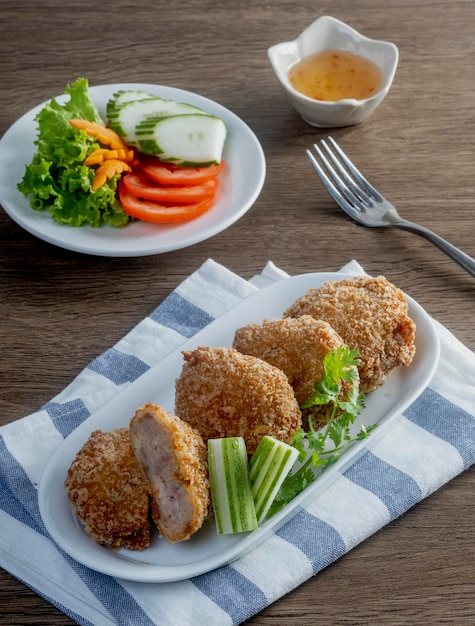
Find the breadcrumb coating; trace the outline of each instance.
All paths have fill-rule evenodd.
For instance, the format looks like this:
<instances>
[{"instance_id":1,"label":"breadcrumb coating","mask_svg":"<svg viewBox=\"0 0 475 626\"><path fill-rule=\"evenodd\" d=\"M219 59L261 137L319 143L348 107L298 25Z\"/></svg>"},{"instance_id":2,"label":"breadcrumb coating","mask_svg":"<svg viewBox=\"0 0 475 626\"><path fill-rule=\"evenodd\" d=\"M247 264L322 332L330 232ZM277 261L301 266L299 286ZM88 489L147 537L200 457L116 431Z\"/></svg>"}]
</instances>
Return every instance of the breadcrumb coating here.
<instances>
[{"instance_id":1,"label":"breadcrumb coating","mask_svg":"<svg viewBox=\"0 0 475 626\"><path fill-rule=\"evenodd\" d=\"M152 517L162 535L172 543L186 540L201 527L208 512L210 501L210 485L208 475L207 449L199 432L187 423L158 406L149 403L136 411L130 423L130 439L132 448L141 468L148 487L152 505Z\"/></svg>"},{"instance_id":2,"label":"breadcrumb coating","mask_svg":"<svg viewBox=\"0 0 475 626\"><path fill-rule=\"evenodd\" d=\"M298 318L290 318L271 320L265 320L260 324L250 324L237 330L234 337L233 348L244 354L248 354L262 359L284 371L295 393L296 399L300 404L305 401L313 394L315 382L320 381L324 373L323 361L326 354L344 344L339 334L325 320L317 320L308 314Z\"/></svg>"},{"instance_id":3,"label":"breadcrumb coating","mask_svg":"<svg viewBox=\"0 0 475 626\"><path fill-rule=\"evenodd\" d=\"M86 531L96 542L112 548L127 548L140 551L150 544L149 499L147 488L140 468L130 448L129 428L119 428L108 432L94 431L76 456L68 470L65 485L68 497L73 504L76 515L83 524Z\"/></svg>"},{"instance_id":4,"label":"breadcrumb coating","mask_svg":"<svg viewBox=\"0 0 475 626\"><path fill-rule=\"evenodd\" d=\"M324 284L321 288L311 289L292 304L284 313L284 317L297 317L308 315L325 320L337 331L347 345L359 350L361 362L359 369L361 391L367 393L383 385L395 367L411 365L415 352L415 323L408 315L408 305L403 292L381 275L375 278L360 276L353 278Z\"/></svg>"},{"instance_id":5,"label":"breadcrumb coating","mask_svg":"<svg viewBox=\"0 0 475 626\"><path fill-rule=\"evenodd\" d=\"M176 382L175 397L175 413L182 419L188 422L200 432L205 442L211 438L241 436L245 439L248 454L252 454L263 436L269 434L289 444L296 429L301 426L301 413L292 388L285 374L279 369L256 357L242 354L232 348L200 347L194 350L183 353L185 361L180 375Z\"/></svg>"},{"instance_id":6,"label":"breadcrumb coating","mask_svg":"<svg viewBox=\"0 0 475 626\"><path fill-rule=\"evenodd\" d=\"M285 373L300 405L313 395L315 383L321 380L324 373L324 359L327 353L345 344L342 339L327 321L316 319L309 315L304 315L298 318L288 318L272 320L265 320L260 324L250 324L236 330L232 347L243 353L258 357L279 368ZM311 413L315 429L328 423L331 412L327 406L321 405L302 410L304 427L308 429L308 418ZM341 399L345 399L352 384L342 382ZM355 367L356 376L354 384L359 384L358 372Z\"/></svg>"},{"instance_id":7,"label":"breadcrumb coating","mask_svg":"<svg viewBox=\"0 0 475 626\"><path fill-rule=\"evenodd\" d=\"M236 331L232 348L201 347L183 353L184 365L175 385L175 416L156 405L148 404L137 410L128 428L118 428L109 432L94 431L73 460L64 483L68 497L87 533L97 542L112 548L145 549L150 543L150 523L152 518L162 535L171 542L186 540L201 527L210 507L210 495L206 443L209 438L240 436L245 438L248 454L252 455L265 434L290 443L295 432L311 415L317 429L328 421L328 407L313 407L302 414L299 405L312 395L315 384L324 374L323 359L327 353L342 345L358 349L361 361L358 369L360 391L367 393L383 385L395 367L411 365L415 352L415 323L408 315L408 305L404 294L383 276L373 277L358 277L325 284L302 295L284 313L282 319L247 325Z\"/></svg>"}]
</instances>

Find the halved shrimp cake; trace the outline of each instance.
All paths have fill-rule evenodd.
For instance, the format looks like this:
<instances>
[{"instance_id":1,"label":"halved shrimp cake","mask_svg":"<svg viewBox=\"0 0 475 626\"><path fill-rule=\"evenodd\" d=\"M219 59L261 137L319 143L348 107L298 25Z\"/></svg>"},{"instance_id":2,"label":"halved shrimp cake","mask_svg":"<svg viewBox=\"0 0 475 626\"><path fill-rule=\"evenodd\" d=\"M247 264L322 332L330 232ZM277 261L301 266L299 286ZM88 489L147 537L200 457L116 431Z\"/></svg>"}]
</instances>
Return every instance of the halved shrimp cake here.
<instances>
[{"instance_id":1,"label":"halved shrimp cake","mask_svg":"<svg viewBox=\"0 0 475 626\"><path fill-rule=\"evenodd\" d=\"M131 446L146 481L151 498L152 517L161 534L172 543L186 540L201 527L208 512L210 501L210 488L208 475L207 450L200 433L185 422L158 406L148 403L136 412L130 423L130 440Z\"/></svg>"}]
</instances>

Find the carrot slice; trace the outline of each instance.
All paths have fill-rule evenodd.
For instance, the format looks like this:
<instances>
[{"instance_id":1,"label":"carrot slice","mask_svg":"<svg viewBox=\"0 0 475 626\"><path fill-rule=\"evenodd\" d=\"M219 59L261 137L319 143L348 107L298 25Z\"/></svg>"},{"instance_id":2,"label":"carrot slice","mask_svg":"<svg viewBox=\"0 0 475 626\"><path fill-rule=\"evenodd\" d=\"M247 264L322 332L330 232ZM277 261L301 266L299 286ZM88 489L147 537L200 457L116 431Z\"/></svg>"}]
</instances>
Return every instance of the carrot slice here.
<instances>
[{"instance_id":1,"label":"carrot slice","mask_svg":"<svg viewBox=\"0 0 475 626\"><path fill-rule=\"evenodd\" d=\"M96 150L95 150L89 154L89 156L84 160L84 164L89 166L98 165L102 164L104 160L104 154L102 154L108 150L106 149L101 148Z\"/></svg>"},{"instance_id":2,"label":"carrot slice","mask_svg":"<svg viewBox=\"0 0 475 626\"><path fill-rule=\"evenodd\" d=\"M105 184L106 181L115 175L131 171L131 166L121 160L113 159L107 159L97 170L92 185L92 190L95 191Z\"/></svg>"},{"instance_id":3,"label":"carrot slice","mask_svg":"<svg viewBox=\"0 0 475 626\"><path fill-rule=\"evenodd\" d=\"M98 165L109 159L117 159L122 160L128 163L133 163L135 156L134 150L130 149L127 150L122 148L116 149L99 148L90 153L83 163L86 165Z\"/></svg>"},{"instance_id":4,"label":"carrot slice","mask_svg":"<svg viewBox=\"0 0 475 626\"><path fill-rule=\"evenodd\" d=\"M126 145L120 136L113 130L98 123L82 119L72 119L68 122L75 128L86 131L90 135L97 138L100 143L110 146L113 149L127 149Z\"/></svg>"}]
</instances>

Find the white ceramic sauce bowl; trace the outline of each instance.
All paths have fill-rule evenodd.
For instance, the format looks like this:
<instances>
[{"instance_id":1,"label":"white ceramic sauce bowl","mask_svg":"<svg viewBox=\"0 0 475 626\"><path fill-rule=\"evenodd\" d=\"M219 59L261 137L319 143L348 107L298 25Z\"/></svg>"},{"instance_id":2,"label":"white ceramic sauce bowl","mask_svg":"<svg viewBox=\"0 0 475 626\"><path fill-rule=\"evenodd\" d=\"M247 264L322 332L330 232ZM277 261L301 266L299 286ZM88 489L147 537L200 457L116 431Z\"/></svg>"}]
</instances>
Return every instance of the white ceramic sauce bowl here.
<instances>
[{"instance_id":1,"label":"white ceramic sauce bowl","mask_svg":"<svg viewBox=\"0 0 475 626\"><path fill-rule=\"evenodd\" d=\"M284 42L273 46L267 50L269 60L278 79L295 109L308 124L318 127L339 127L357 124L364 120L382 101L390 89L397 67L399 54L398 49L393 43L367 38L339 20L329 16L322 16L305 29L294 41ZM291 85L288 74L290 67L302 59L325 49L338 49L354 53L368 59L377 65L382 73L382 85L378 92L365 100L345 99L333 102L317 100L300 93Z\"/></svg>"}]
</instances>

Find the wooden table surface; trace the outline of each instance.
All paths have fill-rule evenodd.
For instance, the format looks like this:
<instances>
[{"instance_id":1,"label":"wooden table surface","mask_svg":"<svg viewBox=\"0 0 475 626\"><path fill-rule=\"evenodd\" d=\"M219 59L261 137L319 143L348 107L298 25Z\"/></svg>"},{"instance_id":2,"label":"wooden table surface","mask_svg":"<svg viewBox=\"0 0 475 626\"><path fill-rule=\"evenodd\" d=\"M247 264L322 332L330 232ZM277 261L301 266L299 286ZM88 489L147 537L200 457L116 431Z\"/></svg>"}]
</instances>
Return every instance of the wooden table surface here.
<instances>
[{"instance_id":1,"label":"wooden table surface","mask_svg":"<svg viewBox=\"0 0 475 626\"><path fill-rule=\"evenodd\" d=\"M290 107L269 66L265 49L280 41L291 40L319 15L332 14L370 37L393 41L400 49L400 62L392 89L380 107L361 125L331 131L380 191L390 198L404 216L424 224L475 257L475 69L475 1L409 0L334 0L330 3L247 0L231 1L189 0L186 4L156 1L2 0L0 15L0 136L30 108L62 92L65 85L84 75L91 85L128 82L161 84L189 90L215 100L241 117L254 130L267 156L267 177L262 193L248 213L228 230L192 247L160 255L136 258L111 258L74 253L35 239L0 210L0 268L1 356L0 425L28 415L63 389L90 361L111 346L160 303L169 292L210 257L249 279L270 260L291 274L316 271L334 271L354 257L372 274L383 274L413 297L470 348L475 349L474 320L475 280L425 240L401 231L364 229L351 222L329 198L306 159L305 148L328 133L306 125ZM256 626L299 624L423 625L475 623L475 557L473 531L475 508L475 471L473 467L309 581L247 622ZM3 570L0 574L0 624L71 625L71 620Z\"/></svg>"}]
</instances>

